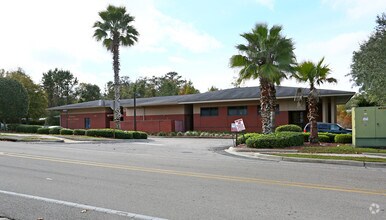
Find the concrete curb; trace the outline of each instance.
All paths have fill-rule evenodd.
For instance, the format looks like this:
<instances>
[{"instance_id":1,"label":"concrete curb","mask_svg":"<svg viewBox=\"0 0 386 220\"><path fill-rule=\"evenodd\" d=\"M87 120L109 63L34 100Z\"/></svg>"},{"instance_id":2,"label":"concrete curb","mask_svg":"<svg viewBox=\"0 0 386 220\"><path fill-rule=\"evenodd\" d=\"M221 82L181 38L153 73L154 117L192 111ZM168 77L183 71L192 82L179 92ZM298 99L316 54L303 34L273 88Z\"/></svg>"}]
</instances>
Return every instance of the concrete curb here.
<instances>
[{"instance_id":1,"label":"concrete curb","mask_svg":"<svg viewBox=\"0 0 386 220\"><path fill-rule=\"evenodd\" d=\"M61 139L55 140L23 140L22 138L14 137L0 137L0 141L4 141L21 142L41 142L54 143L59 142L57 143L62 143L65 141Z\"/></svg>"},{"instance_id":2,"label":"concrete curb","mask_svg":"<svg viewBox=\"0 0 386 220\"><path fill-rule=\"evenodd\" d=\"M386 168L386 163L368 162L355 161L347 160L327 160L323 159L303 158L289 157L277 156L268 154L260 153L254 153L250 155L246 154L246 152L239 152L233 147L229 147L231 148L224 150L228 153L239 156L244 157L265 160L281 162L280 161L296 162L317 163L329 164L342 165L350 166L363 167L382 168Z\"/></svg>"}]
</instances>

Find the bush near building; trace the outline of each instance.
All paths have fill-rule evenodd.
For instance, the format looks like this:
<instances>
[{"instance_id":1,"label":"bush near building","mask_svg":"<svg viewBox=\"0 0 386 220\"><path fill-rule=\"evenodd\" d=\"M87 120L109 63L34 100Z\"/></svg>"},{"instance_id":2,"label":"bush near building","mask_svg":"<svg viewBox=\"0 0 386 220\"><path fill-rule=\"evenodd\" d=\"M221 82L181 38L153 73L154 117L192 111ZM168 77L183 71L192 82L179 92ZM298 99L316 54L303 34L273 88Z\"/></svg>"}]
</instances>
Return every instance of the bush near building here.
<instances>
[{"instance_id":1,"label":"bush near building","mask_svg":"<svg viewBox=\"0 0 386 220\"><path fill-rule=\"evenodd\" d=\"M60 132L61 135L73 135L74 133L75 132L71 129L61 129Z\"/></svg>"},{"instance_id":2,"label":"bush near building","mask_svg":"<svg viewBox=\"0 0 386 220\"><path fill-rule=\"evenodd\" d=\"M14 128L16 132L23 133L37 133L37 130L43 126L35 125L25 125L19 124L14 126L16 127Z\"/></svg>"},{"instance_id":3,"label":"bush near building","mask_svg":"<svg viewBox=\"0 0 386 220\"><path fill-rule=\"evenodd\" d=\"M318 138L319 142L330 142L330 140L329 136L322 134L318 134Z\"/></svg>"},{"instance_id":4,"label":"bush near building","mask_svg":"<svg viewBox=\"0 0 386 220\"><path fill-rule=\"evenodd\" d=\"M73 132L74 135L85 135L86 131L87 130L81 129L75 129Z\"/></svg>"},{"instance_id":5,"label":"bush near building","mask_svg":"<svg viewBox=\"0 0 386 220\"><path fill-rule=\"evenodd\" d=\"M275 131L276 132L286 132L284 131L293 132L302 132L302 128L300 126L292 124L286 124L288 125L283 125L276 128Z\"/></svg>"},{"instance_id":6,"label":"bush near building","mask_svg":"<svg viewBox=\"0 0 386 220\"><path fill-rule=\"evenodd\" d=\"M263 134L257 133L247 133L245 134L240 134L237 139L237 143L238 145L241 144L245 144L247 139L249 139L249 138L262 135Z\"/></svg>"},{"instance_id":7,"label":"bush near building","mask_svg":"<svg viewBox=\"0 0 386 220\"><path fill-rule=\"evenodd\" d=\"M304 138L302 134L303 133L295 132L277 132L279 133L275 133L264 135L257 135L249 137L246 141L247 146L250 148L282 148L294 146L302 146L304 143Z\"/></svg>"},{"instance_id":8,"label":"bush near building","mask_svg":"<svg viewBox=\"0 0 386 220\"><path fill-rule=\"evenodd\" d=\"M98 137L113 138L115 134L115 138L120 139L147 139L147 133L139 131L125 131L121 130L105 129L89 129L88 131L87 129L85 135L88 136Z\"/></svg>"},{"instance_id":9,"label":"bush near building","mask_svg":"<svg viewBox=\"0 0 386 220\"><path fill-rule=\"evenodd\" d=\"M49 134L49 128L43 128L45 127L37 129L37 133L40 134Z\"/></svg>"},{"instance_id":10,"label":"bush near building","mask_svg":"<svg viewBox=\"0 0 386 220\"><path fill-rule=\"evenodd\" d=\"M335 142L338 143L352 143L352 135L350 134L337 134L335 137Z\"/></svg>"},{"instance_id":11,"label":"bush near building","mask_svg":"<svg viewBox=\"0 0 386 220\"><path fill-rule=\"evenodd\" d=\"M60 134L60 132L62 128L58 127L53 127L55 128L50 128L49 130L49 134Z\"/></svg>"}]
</instances>

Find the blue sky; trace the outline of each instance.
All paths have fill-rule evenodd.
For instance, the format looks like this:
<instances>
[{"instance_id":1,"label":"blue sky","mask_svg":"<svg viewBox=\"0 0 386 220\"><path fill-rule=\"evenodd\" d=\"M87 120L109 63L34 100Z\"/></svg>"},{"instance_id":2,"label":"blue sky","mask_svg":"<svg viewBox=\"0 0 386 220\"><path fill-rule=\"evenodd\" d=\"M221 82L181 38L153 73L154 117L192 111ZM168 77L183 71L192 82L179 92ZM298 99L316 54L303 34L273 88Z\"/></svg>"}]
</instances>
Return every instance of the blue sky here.
<instances>
[{"instance_id":1,"label":"blue sky","mask_svg":"<svg viewBox=\"0 0 386 220\"><path fill-rule=\"evenodd\" d=\"M3 30L0 40L0 68L11 70L21 66L37 82L41 81L42 73L54 68L69 70L82 82L97 84L103 89L106 82L113 79L111 54L92 38L93 32L92 25L98 18L98 11L104 10L108 4L126 7L128 12L136 18L133 24L140 33L138 44L129 48L121 48L121 75L127 75L133 80L140 77L161 76L170 71L178 72L184 79L191 80L200 91L204 92L213 85L221 89L230 88L239 70L229 68L229 58L238 52L234 46L244 42L240 34L251 30L256 23L266 23L270 26L277 24L284 26L283 34L295 41L297 61L311 60L315 62L324 57L332 70L333 76L338 79L338 84L321 86L325 88L356 91L346 74L350 71L350 65L353 51L358 50L359 44L368 38L375 26L376 15L386 11L386 0L322 0L318 1L304 0L213 0L209 1L195 0L127 0L107 1L103 0L61 1L39 0L32 1L24 0L0 1L0 24ZM294 86L305 86L289 80L284 80L281 85ZM248 81L244 86L258 85L258 81Z\"/></svg>"}]
</instances>

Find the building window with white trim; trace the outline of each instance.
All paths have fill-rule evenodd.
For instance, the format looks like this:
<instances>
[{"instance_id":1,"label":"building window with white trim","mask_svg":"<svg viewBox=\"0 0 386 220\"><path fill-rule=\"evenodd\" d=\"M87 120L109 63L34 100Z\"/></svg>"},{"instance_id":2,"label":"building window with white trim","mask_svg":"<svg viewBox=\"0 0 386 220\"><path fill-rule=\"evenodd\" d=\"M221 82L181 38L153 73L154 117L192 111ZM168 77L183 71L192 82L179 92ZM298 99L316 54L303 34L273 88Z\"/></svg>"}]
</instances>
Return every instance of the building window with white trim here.
<instances>
[{"instance_id":1,"label":"building window with white trim","mask_svg":"<svg viewBox=\"0 0 386 220\"><path fill-rule=\"evenodd\" d=\"M248 114L247 107L248 106L229 106L228 109L228 116L239 116L246 115Z\"/></svg>"},{"instance_id":2,"label":"building window with white trim","mask_svg":"<svg viewBox=\"0 0 386 220\"><path fill-rule=\"evenodd\" d=\"M218 116L218 107L204 107L200 109L200 115L203 116Z\"/></svg>"}]
</instances>

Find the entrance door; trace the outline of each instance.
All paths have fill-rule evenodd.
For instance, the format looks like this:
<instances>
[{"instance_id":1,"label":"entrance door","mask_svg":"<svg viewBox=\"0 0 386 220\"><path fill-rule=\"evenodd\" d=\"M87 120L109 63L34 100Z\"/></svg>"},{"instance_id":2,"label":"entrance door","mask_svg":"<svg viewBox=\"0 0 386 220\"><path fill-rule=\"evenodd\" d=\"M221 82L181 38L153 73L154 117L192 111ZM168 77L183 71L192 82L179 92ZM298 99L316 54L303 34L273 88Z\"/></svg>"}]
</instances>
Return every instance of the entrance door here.
<instances>
[{"instance_id":1,"label":"entrance door","mask_svg":"<svg viewBox=\"0 0 386 220\"><path fill-rule=\"evenodd\" d=\"M193 105L191 104L189 105L185 105L185 130L188 131L192 131L194 129L193 118L194 117L193 112Z\"/></svg>"},{"instance_id":2,"label":"entrance door","mask_svg":"<svg viewBox=\"0 0 386 220\"><path fill-rule=\"evenodd\" d=\"M91 127L91 122L90 118L85 118L84 121L85 125L85 129L90 129Z\"/></svg>"}]
</instances>

